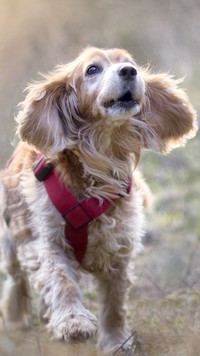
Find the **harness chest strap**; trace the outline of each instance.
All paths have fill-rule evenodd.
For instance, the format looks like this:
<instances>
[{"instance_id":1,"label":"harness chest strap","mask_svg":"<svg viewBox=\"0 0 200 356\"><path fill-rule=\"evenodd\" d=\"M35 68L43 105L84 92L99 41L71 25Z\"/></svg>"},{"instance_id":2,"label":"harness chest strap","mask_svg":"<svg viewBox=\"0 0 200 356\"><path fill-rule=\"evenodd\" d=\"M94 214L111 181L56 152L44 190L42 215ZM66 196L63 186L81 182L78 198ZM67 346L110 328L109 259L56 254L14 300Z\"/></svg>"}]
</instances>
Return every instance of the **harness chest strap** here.
<instances>
[{"instance_id":1,"label":"harness chest strap","mask_svg":"<svg viewBox=\"0 0 200 356\"><path fill-rule=\"evenodd\" d=\"M99 200L93 197L89 197L78 200L71 192L68 188L59 178L52 164L47 164L43 155L39 152L34 169L34 173L37 179L43 182L48 195L53 204L63 217L67 224L65 226L65 235L68 242L72 245L76 259L81 262L85 254L88 241L88 224L93 220L105 212L120 196L116 196L116 199L111 200L103 199L103 202L100 206ZM127 188L127 193L129 193L131 188L131 183Z\"/></svg>"}]
</instances>

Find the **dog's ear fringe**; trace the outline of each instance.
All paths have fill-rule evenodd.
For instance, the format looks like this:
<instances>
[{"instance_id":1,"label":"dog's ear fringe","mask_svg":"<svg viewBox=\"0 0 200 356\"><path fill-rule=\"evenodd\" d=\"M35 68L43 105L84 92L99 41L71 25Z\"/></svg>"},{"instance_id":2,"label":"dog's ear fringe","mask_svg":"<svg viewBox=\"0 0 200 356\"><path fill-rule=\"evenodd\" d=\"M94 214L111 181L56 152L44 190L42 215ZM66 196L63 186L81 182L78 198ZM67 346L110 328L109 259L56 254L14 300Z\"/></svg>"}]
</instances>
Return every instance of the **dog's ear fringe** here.
<instances>
[{"instance_id":1,"label":"dog's ear fringe","mask_svg":"<svg viewBox=\"0 0 200 356\"><path fill-rule=\"evenodd\" d=\"M18 126L17 129L17 133L23 141L34 146L39 150L46 154L50 151L53 153L63 150L68 144L72 144L68 135L66 126L69 126L69 122L71 118L71 112L76 111L76 90L70 85L68 75L55 72L45 77L46 78L40 82L35 82L29 85L26 90L28 92L26 98L20 105L20 110L16 118Z\"/></svg>"},{"instance_id":2,"label":"dog's ear fringe","mask_svg":"<svg viewBox=\"0 0 200 356\"><path fill-rule=\"evenodd\" d=\"M178 87L182 80L175 80L172 76L165 74L151 74L148 69L143 71L143 76L146 86L145 101L143 107L143 116L142 118L150 129L151 130L146 130L143 136L144 145L146 148L155 149L155 137L158 143L157 147L162 153L166 153L174 148L184 144L187 139L194 137L197 130L197 116L195 111L190 103L188 98L184 91ZM151 135L152 130L154 132L153 140L147 135Z\"/></svg>"}]
</instances>

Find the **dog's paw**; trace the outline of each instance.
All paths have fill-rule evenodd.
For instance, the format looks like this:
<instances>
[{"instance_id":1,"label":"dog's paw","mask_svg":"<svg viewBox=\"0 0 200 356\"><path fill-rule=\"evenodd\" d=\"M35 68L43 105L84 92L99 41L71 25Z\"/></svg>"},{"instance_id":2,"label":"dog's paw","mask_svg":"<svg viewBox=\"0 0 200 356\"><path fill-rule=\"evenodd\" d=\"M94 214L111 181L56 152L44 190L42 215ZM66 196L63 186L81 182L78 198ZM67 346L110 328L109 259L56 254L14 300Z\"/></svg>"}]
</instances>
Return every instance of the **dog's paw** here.
<instances>
[{"instance_id":1,"label":"dog's paw","mask_svg":"<svg viewBox=\"0 0 200 356\"><path fill-rule=\"evenodd\" d=\"M120 356L131 356L135 355L134 351L133 346L129 344L130 345L116 345L112 347L113 346L104 345L104 346L100 348L102 356L115 356L113 355Z\"/></svg>"},{"instance_id":2,"label":"dog's paw","mask_svg":"<svg viewBox=\"0 0 200 356\"><path fill-rule=\"evenodd\" d=\"M30 319L29 315L24 313L23 315L17 314L12 315L11 311L6 308L4 308L0 306L0 319L2 319L2 324L4 328L8 331L24 330L28 330L30 327L31 326Z\"/></svg>"},{"instance_id":3,"label":"dog's paw","mask_svg":"<svg viewBox=\"0 0 200 356\"><path fill-rule=\"evenodd\" d=\"M47 326L52 333L54 338L66 341L83 341L94 336L97 331L97 318L90 312L87 309L83 308L80 310L72 310L65 313L65 317L62 317L62 320L56 320L53 314Z\"/></svg>"},{"instance_id":4,"label":"dog's paw","mask_svg":"<svg viewBox=\"0 0 200 356\"><path fill-rule=\"evenodd\" d=\"M128 334L127 331L121 332L118 330L114 331L111 333L105 332L107 333L101 331L100 335L99 333L98 344L98 349L101 350L101 355L106 356L114 356L112 355L121 356L127 355L131 356L134 354L133 347L133 335Z\"/></svg>"},{"instance_id":5,"label":"dog's paw","mask_svg":"<svg viewBox=\"0 0 200 356\"><path fill-rule=\"evenodd\" d=\"M119 335L118 334L118 339L112 335L108 336L106 332L107 337L108 338L104 337L104 343L103 340L103 336L101 333L101 338L99 338L98 343L98 347L100 348L101 352L101 356L131 356L140 354L143 355L144 353L143 346L143 342L139 335L138 335L136 331L133 331L128 337L125 333L123 337Z\"/></svg>"},{"instance_id":6,"label":"dog's paw","mask_svg":"<svg viewBox=\"0 0 200 356\"><path fill-rule=\"evenodd\" d=\"M0 309L0 317L2 320L2 324L5 330L9 331L24 330L22 331L27 330L29 329L31 325L30 323L30 319L28 315L24 315L20 318L13 320L10 318L10 314L9 316L5 313L3 313Z\"/></svg>"}]
</instances>

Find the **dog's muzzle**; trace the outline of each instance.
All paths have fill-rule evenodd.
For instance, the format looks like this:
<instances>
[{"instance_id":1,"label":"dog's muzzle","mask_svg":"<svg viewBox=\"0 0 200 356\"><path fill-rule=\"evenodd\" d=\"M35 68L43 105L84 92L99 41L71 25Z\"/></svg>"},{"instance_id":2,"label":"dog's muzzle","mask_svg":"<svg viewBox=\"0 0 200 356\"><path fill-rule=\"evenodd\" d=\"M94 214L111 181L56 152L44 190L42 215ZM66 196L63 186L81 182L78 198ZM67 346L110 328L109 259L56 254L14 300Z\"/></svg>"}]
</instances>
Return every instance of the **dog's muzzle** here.
<instances>
[{"instance_id":1,"label":"dog's muzzle","mask_svg":"<svg viewBox=\"0 0 200 356\"><path fill-rule=\"evenodd\" d=\"M113 109L125 111L130 111L132 110L139 105L139 101L137 98L137 70L131 65L125 65L120 67L119 67L117 71L117 75L119 82L120 89L118 89L119 93L119 95L114 94L114 97L104 102L103 105L106 109Z\"/></svg>"},{"instance_id":2,"label":"dog's muzzle","mask_svg":"<svg viewBox=\"0 0 200 356\"><path fill-rule=\"evenodd\" d=\"M117 99L113 99L108 101L104 103L104 107L107 108L116 108L122 109L129 110L133 108L137 105L139 104L134 98L134 97L131 91L129 90L127 90L124 94L118 97Z\"/></svg>"}]
</instances>

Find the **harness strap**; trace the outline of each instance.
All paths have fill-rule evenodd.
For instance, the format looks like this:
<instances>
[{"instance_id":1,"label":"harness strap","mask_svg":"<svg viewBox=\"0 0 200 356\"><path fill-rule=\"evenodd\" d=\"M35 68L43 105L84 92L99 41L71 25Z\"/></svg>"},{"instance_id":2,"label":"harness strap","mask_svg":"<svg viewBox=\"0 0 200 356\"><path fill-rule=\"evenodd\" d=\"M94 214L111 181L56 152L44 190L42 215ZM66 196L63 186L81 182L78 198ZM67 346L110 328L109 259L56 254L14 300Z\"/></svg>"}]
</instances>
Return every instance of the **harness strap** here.
<instances>
[{"instance_id":1,"label":"harness strap","mask_svg":"<svg viewBox=\"0 0 200 356\"><path fill-rule=\"evenodd\" d=\"M86 251L88 240L88 224L93 220L105 212L120 196L116 196L116 199L110 200L104 199L102 204L100 206L99 200L93 197L88 197L78 200L71 192L68 188L59 178L52 164L46 164L45 159L40 152L37 157L37 161L34 170L34 174L39 181L43 181L45 188L50 199L56 208L61 214L66 222L65 231L65 235L68 242L73 246L76 259L81 263ZM129 184L127 191L129 194L131 185Z\"/></svg>"}]
</instances>

